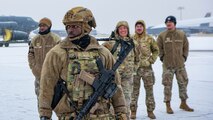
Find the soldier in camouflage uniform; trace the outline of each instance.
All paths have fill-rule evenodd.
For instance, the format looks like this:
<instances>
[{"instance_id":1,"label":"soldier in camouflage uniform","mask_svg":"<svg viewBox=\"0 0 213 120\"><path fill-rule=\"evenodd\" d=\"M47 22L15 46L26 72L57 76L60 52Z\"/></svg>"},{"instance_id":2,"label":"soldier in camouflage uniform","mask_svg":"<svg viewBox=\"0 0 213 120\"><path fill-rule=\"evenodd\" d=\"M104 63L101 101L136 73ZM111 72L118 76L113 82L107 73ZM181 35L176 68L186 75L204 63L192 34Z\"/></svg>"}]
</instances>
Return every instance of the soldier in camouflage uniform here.
<instances>
[{"instance_id":1,"label":"soldier in camouflage uniform","mask_svg":"<svg viewBox=\"0 0 213 120\"><path fill-rule=\"evenodd\" d=\"M136 114L138 105L138 100L140 89L140 85L141 77L144 83L144 86L146 94L146 102L148 117L154 119L156 118L153 112L155 108L155 104L153 92L153 86L155 82L154 72L153 71L152 66L158 57L159 51L157 44L157 43L152 37L147 34L146 33L146 29L145 22L142 20L138 20L135 24L135 36L134 34L133 39L138 45L139 46L135 49L139 50L139 54L135 55L137 56L136 62L139 62L136 64L139 64L139 68L137 69L137 73L138 74L134 75L134 84L132 96L131 109L131 118L134 119L136 118Z\"/></svg>"},{"instance_id":2,"label":"soldier in camouflage uniform","mask_svg":"<svg viewBox=\"0 0 213 120\"><path fill-rule=\"evenodd\" d=\"M39 34L34 37L31 41L31 43L29 47L28 60L30 68L31 69L33 74L35 77L35 92L38 99L39 93L39 86L42 66L46 55L48 51L52 48L60 41L60 37L55 34L51 32L51 28L52 24L50 19L46 18L42 18L39 22Z\"/></svg>"},{"instance_id":3,"label":"soldier in camouflage uniform","mask_svg":"<svg viewBox=\"0 0 213 120\"><path fill-rule=\"evenodd\" d=\"M128 116L129 118L130 116L130 108L131 98L131 94L133 90L133 77L134 65L134 56L134 50L132 50L124 61L119 68L119 72L121 77L121 81L122 89L123 89L126 101ZM118 55L121 48L122 43L120 42L125 41L129 42L133 40L131 38L130 40L129 27L129 26L127 22L125 21L119 21L116 26L115 31L114 30L115 36L111 38L114 39L107 42L103 43L103 47L104 46L111 51L111 52L114 56L114 58L117 58L117 54Z\"/></svg>"},{"instance_id":4,"label":"soldier in camouflage uniform","mask_svg":"<svg viewBox=\"0 0 213 120\"><path fill-rule=\"evenodd\" d=\"M47 120L51 119L52 114L52 110L51 105L53 97L55 87L60 78L66 81L67 88L68 90L68 94L64 94L57 105L54 110L59 120L70 120L71 118L76 119L76 113L81 109L83 104L87 101L93 92L93 89L91 85L95 79L93 79L99 75L99 71L96 62L96 58L101 58L103 64L106 69L111 69L115 61L113 57L109 51L104 47L98 44L97 40L93 37L89 35L92 29L96 27L96 23L92 13L89 9L82 7L75 7L68 11L65 15L63 20L68 36L52 49L49 52L46 57L42 70L40 91L39 100L39 111L41 120ZM127 120L125 101L123 92L121 86L120 78L118 72L115 75L115 82L117 85L117 91L112 98L108 99L104 99L103 97L99 97L99 99L89 112L88 114L84 116L84 120L115 120L116 117L119 120ZM110 113L110 108L111 104L115 110L113 114ZM77 108L77 110L69 103L71 100Z\"/></svg>"},{"instance_id":5,"label":"soldier in camouflage uniform","mask_svg":"<svg viewBox=\"0 0 213 120\"><path fill-rule=\"evenodd\" d=\"M187 105L186 100L188 98L187 91L188 80L187 73L185 67L185 61L187 60L189 48L189 44L186 36L184 32L176 29L176 18L173 16L168 16L165 21L166 26L167 30L161 33L158 37L157 41L159 48L160 52L159 57L163 64L163 73L162 77L163 77L162 83L164 86L164 102L166 103L166 107L167 113L172 114L173 114L173 111L170 105L171 98L172 92L172 85L174 74L176 75L177 83L178 81L179 92L179 96L181 100L180 108L186 111L191 111L189 112L195 111Z\"/></svg>"}]
</instances>

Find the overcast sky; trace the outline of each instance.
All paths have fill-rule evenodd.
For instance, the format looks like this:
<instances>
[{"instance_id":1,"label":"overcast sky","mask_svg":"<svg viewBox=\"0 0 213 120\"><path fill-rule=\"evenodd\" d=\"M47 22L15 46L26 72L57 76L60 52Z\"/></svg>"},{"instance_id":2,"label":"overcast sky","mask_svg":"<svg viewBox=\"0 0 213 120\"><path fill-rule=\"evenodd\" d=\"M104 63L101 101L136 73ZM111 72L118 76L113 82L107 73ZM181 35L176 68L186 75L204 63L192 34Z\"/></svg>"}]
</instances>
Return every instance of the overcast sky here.
<instances>
[{"instance_id":1,"label":"overcast sky","mask_svg":"<svg viewBox=\"0 0 213 120\"><path fill-rule=\"evenodd\" d=\"M93 13L95 17L97 24L97 28L96 28L99 32L106 33L110 33L115 27L117 22L121 20L125 20L129 23L131 31L134 32L134 24L137 20L141 19L145 20L147 26L151 26L161 24L163 23L165 18L169 15L174 15L178 19L180 19L180 12L177 8L181 6L185 8L182 11L182 19L190 19L202 17L208 12L213 12L213 0L1 0L0 15L28 16L32 17L35 21L39 21L42 17L47 17L51 19L53 23L53 29L64 29L62 22L63 17L66 12L73 7L77 6L81 6L89 8Z\"/></svg>"}]
</instances>

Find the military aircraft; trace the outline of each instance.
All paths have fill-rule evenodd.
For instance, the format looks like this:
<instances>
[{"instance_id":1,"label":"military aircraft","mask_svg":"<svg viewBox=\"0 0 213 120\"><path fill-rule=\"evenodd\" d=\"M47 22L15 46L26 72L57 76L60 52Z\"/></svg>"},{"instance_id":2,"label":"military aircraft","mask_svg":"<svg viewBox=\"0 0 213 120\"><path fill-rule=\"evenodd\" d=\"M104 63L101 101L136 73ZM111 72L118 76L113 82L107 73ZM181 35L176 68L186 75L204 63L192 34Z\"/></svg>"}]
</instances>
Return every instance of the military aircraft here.
<instances>
[{"instance_id":1,"label":"military aircraft","mask_svg":"<svg viewBox=\"0 0 213 120\"><path fill-rule=\"evenodd\" d=\"M1 48L4 44L6 48L7 47L9 46L9 43L13 43L28 42L29 38L29 36L30 32L38 28L38 22L34 21L31 17L21 16L0 16L0 46Z\"/></svg>"},{"instance_id":2,"label":"military aircraft","mask_svg":"<svg viewBox=\"0 0 213 120\"><path fill-rule=\"evenodd\" d=\"M63 29L59 30L51 29L51 33L52 32L56 34L62 38L64 38L68 35L67 34L66 30L61 30ZM36 35L38 34L39 30L37 29L35 30L33 30L30 34L30 38L32 38ZM94 28L90 33L90 35L96 36L98 34L96 30Z\"/></svg>"},{"instance_id":3,"label":"military aircraft","mask_svg":"<svg viewBox=\"0 0 213 120\"><path fill-rule=\"evenodd\" d=\"M212 23L213 23L213 17L211 17L211 13L207 13L204 18L200 18L188 20L177 21L177 23L176 28L184 31L187 35L188 36L192 34L201 33L213 33L213 26L209 25ZM160 24L160 25L149 27L147 28L147 32L148 34L157 35L161 33L159 32L162 32L167 29L166 28L165 24Z\"/></svg>"}]
</instances>

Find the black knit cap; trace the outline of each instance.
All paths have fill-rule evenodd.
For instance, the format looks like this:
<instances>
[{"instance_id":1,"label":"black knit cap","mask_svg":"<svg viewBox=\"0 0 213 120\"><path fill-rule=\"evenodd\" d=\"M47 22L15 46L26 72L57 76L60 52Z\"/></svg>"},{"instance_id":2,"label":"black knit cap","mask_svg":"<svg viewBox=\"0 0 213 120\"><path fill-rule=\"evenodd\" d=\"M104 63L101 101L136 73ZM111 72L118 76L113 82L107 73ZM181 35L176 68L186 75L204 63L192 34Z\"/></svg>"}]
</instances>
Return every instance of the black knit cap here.
<instances>
[{"instance_id":1,"label":"black knit cap","mask_svg":"<svg viewBox=\"0 0 213 120\"><path fill-rule=\"evenodd\" d=\"M165 23L168 23L166 22L170 21L174 23L176 26L176 18L173 16L169 16L165 19Z\"/></svg>"}]
</instances>

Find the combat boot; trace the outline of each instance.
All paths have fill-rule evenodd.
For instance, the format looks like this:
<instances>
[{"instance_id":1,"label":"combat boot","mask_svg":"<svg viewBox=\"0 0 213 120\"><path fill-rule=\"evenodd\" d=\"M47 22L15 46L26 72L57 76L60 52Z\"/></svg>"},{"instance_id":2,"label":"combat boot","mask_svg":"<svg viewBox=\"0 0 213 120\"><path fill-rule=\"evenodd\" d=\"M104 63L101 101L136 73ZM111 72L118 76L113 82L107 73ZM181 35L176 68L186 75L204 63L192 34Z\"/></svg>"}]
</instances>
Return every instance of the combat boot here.
<instances>
[{"instance_id":1,"label":"combat boot","mask_svg":"<svg viewBox=\"0 0 213 120\"><path fill-rule=\"evenodd\" d=\"M187 105L186 100L182 100L180 105L180 109L182 109L189 112L193 112L195 110L191 108Z\"/></svg>"},{"instance_id":2,"label":"combat boot","mask_svg":"<svg viewBox=\"0 0 213 120\"><path fill-rule=\"evenodd\" d=\"M168 114L173 114L174 113L170 105L170 102L166 102L166 110Z\"/></svg>"},{"instance_id":3,"label":"combat boot","mask_svg":"<svg viewBox=\"0 0 213 120\"><path fill-rule=\"evenodd\" d=\"M130 118L132 119L136 119L136 111L131 111L131 115Z\"/></svg>"},{"instance_id":4,"label":"combat boot","mask_svg":"<svg viewBox=\"0 0 213 120\"><path fill-rule=\"evenodd\" d=\"M148 115L148 117L152 119L156 119L156 117L153 112L154 111L147 111Z\"/></svg>"},{"instance_id":5,"label":"combat boot","mask_svg":"<svg viewBox=\"0 0 213 120\"><path fill-rule=\"evenodd\" d=\"M131 115L130 118L132 119L136 119L137 108L135 104L131 104L130 107L131 111Z\"/></svg>"}]
</instances>

